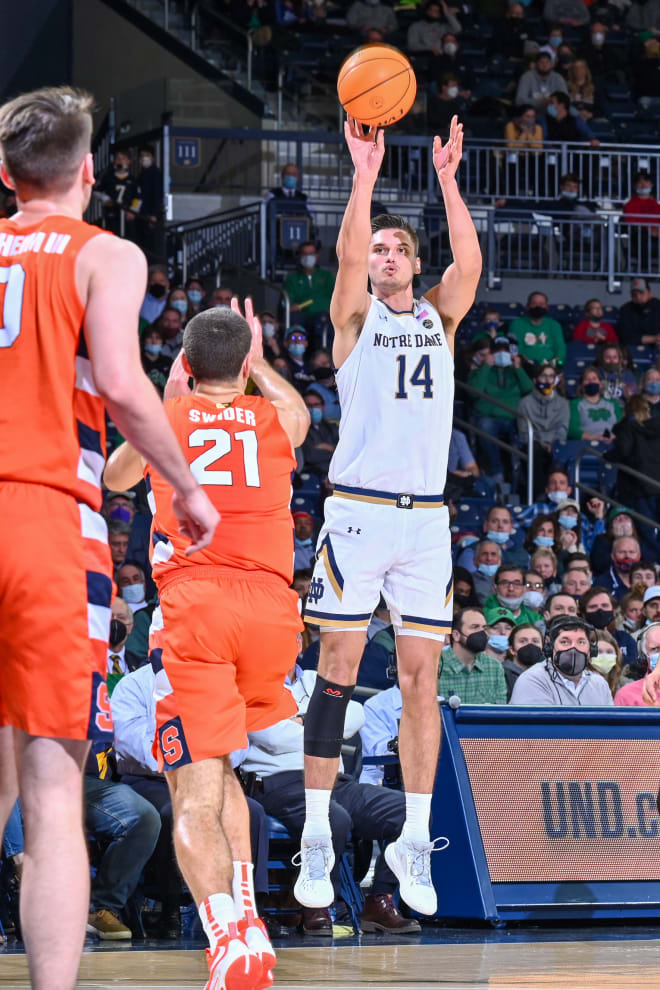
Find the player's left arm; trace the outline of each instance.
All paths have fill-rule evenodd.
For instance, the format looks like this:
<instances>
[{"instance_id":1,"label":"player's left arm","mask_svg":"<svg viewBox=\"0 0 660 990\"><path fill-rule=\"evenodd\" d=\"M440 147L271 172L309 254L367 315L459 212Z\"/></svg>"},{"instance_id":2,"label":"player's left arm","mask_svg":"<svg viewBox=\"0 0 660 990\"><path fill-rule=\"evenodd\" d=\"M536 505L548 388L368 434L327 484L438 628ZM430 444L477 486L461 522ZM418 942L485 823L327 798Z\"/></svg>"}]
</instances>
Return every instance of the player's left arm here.
<instances>
[{"instance_id":1,"label":"player's left arm","mask_svg":"<svg viewBox=\"0 0 660 990\"><path fill-rule=\"evenodd\" d=\"M467 207L461 196L456 180L456 172L462 156L463 128L454 115L451 122L449 141L443 148L440 136L434 138L433 158L445 205L453 261L446 270L439 284L424 294L441 316L450 347L453 353L454 337L459 324L473 303L482 269L482 257L477 232Z\"/></svg>"},{"instance_id":2,"label":"player's left arm","mask_svg":"<svg viewBox=\"0 0 660 990\"><path fill-rule=\"evenodd\" d=\"M108 460L103 475L103 483L112 491L126 491L136 485L143 479L144 469L146 462L139 452L127 442L115 449Z\"/></svg>"}]
</instances>

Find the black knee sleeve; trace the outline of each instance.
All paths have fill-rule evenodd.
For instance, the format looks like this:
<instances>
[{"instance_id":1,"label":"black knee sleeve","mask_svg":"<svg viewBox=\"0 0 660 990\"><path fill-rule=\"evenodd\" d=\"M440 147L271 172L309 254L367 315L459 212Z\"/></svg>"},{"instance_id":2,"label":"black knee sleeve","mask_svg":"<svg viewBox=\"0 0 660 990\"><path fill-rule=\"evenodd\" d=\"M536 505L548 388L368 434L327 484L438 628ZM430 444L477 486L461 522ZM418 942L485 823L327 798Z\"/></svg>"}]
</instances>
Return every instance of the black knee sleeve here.
<instances>
[{"instance_id":1,"label":"black knee sleeve","mask_svg":"<svg viewBox=\"0 0 660 990\"><path fill-rule=\"evenodd\" d=\"M304 751L306 755L327 758L339 757L344 736L344 724L347 707L355 687L334 684L318 675L304 720Z\"/></svg>"}]
</instances>

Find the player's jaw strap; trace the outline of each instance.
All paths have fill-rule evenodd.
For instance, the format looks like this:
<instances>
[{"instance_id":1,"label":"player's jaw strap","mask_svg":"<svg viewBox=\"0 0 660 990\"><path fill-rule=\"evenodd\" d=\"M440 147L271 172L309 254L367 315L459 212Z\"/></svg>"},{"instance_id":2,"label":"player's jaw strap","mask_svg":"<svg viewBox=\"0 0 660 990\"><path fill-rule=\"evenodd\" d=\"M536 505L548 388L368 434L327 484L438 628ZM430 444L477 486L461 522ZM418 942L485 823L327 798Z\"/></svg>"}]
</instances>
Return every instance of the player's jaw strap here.
<instances>
[{"instance_id":1,"label":"player's jaw strap","mask_svg":"<svg viewBox=\"0 0 660 990\"><path fill-rule=\"evenodd\" d=\"M346 711L354 689L354 685L347 686L331 683L318 674L304 720L304 751L305 755L327 758L336 758L340 756L344 735L344 726Z\"/></svg>"},{"instance_id":2,"label":"player's jaw strap","mask_svg":"<svg viewBox=\"0 0 660 990\"><path fill-rule=\"evenodd\" d=\"M444 494L432 495L417 495L410 493L392 493L376 490L351 487L337 484L332 492L335 496L351 500L367 502L376 504L389 505L404 509L423 508L439 508L444 506Z\"/></svg>"}]
</instances>

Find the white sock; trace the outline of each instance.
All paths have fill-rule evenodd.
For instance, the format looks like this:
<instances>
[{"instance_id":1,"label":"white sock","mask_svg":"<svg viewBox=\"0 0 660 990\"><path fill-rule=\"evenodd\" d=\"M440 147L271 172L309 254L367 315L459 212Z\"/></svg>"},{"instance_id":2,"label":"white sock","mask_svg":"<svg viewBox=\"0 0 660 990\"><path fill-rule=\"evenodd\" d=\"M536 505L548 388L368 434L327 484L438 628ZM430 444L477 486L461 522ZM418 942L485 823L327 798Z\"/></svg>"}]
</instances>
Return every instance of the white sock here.
<instances>
[{"instance_id":1,"label":"white sock","mask_svg":"<svg viewBox=\"0 0 660 990\"><path fill-rule=\"evenodd\" d=\"M305 788L306 816L303 832L303 837L318 836L331 836L329 817L329 805L332 791L323 789L311 789Z\"/></svg>"},{"instance_id":2,"label":"white sock","mask_svg":"<svg viewBox=\"0 0 660 990\"><path fill-rule=\"evenodd\" d=\"M258 914L256 906L253 877L254 868L252 862L240 861L233 861L233 897L237 918L242 921L249 911L255 918Z\"/></svg>"},{"instance_id":3,"label":"white sock","mask_svg":"<svg viewBox=\"0 0 660 990\"><path fill-rule=\"evenodd\" d=\"M217 893L208 896L199 906L198 911L202 925L209 941L211 951L215 952L219 940L223 935L230 934L230 925L236 926L237 917L233 899L229 894Z\"/></svg>"},{"instance_id":4,"label":"white sock","mask_svg":"<svg viewBox=\"0 0 660 990\"><path fill-rule=\"evenodd\" d=\"M410 841L430 842L430 830L431 794L405 793L406 810L406 817L401 836Z\"/></svg>"}]
</instances>

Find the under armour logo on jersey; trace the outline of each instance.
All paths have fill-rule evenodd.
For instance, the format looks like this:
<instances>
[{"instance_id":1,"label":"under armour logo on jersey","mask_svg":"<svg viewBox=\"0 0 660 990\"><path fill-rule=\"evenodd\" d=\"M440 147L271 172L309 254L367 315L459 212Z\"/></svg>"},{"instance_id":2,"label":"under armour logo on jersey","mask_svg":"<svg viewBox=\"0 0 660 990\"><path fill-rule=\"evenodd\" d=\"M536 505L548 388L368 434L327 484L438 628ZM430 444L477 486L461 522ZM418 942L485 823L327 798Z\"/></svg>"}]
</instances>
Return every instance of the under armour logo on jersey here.
<instances>
[{"instance_id":1,"label":"under armour logo on jersey","mask_svg":"<svg viewBox=\"0 0 660 990\"><path fill-rule=\"evenodd\" d=\"M359 528L355 528L351 526L349 526L347 530L349 534L354 532L358 535L362 534L361 533L361 529Z\"/></svg>"},{"instance_id":2,"label":"under armour logo on jersey","mask_svg":"<svg viewBox=\"0 0 660 990\"><path fill-rule=\"evenodd\" d=\"M324 596L324 587L323 578L313 578L311 582L307 598L309 602L316 603Z\"/></svg>"}]
</instances>

